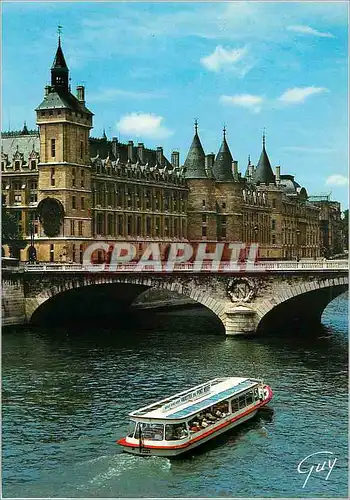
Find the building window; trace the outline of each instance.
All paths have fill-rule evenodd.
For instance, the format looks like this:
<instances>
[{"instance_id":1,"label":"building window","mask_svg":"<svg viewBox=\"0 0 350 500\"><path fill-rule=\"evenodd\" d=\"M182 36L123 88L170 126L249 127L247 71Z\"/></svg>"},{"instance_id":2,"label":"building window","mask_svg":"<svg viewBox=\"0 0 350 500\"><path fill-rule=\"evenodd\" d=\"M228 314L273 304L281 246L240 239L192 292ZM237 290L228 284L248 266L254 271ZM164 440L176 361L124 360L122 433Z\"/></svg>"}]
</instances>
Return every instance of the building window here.
<instances>
[{"instance_id":1,"label":"building window","mask_svg":"<svg viewBox=\"0 0 350 500\"><path fill-rule=\"evenodd\" d=\"M202 214L202 223L206 223L207 221L207 215L206 214Z\"/></svg>"},{"instance_id":2,"label":"building window","mask_svg":"<svg viewBox=\"0 0 350 500\"><path fill-rule=\"evenodd\" d=\"M221 236L224 238L226 238L226 228L224 225L221 229Z\"/></svg>"},{"instance_id":3,"label":"building window","mask_svg":"<svg viewBox=\"0 0 350 500\"><path fill-rule=\"evenodd\" d=\"M72 261L75 262L76 258L76 248L75 244L73 244L72 249Z\"/></svg>"},{"instance_id":4,"label":"building window","mask_svg":"<svg viewBox=\"0 0 350 500\"><path fill-rule=\"evenodd\" d=\"M55 139L51 139L51 157L55 157L56 155L56 141Z\"/></svg>"},{"instance_id":5,"label":"building window","mask_svg":"<svg viewBox=\"0 0 350 500\"><path fill-rule=\"evenodd\" d=\"M72 186L75 187L76 185L76 169L74 168L72 168Z\"/></svg>"},{"instance_id":6,"label":"building window","mask_svg":"<svg viewBox=\"0 0 350 500\"><path fill-rule=\"evenodd\" d=\"M83 223L82 221L78 221L78 234L79 236L83 236Z\"/></svg>"},{"instance_id":7,"label":"building window","mask_svg":"<svg viewBox=\"0 0 350 500\"><path fill-rule=\"evenodd\" d=\"M81 210L85 210L85 201L84 197L81 197Z\"/></svg>"},{"instance_id":8,"label":"building window","mask_svg":"<svg viewBox=\"0 0 350 500\"><path fill-rule=\"evenodd\" d=\"M83 159L84 145L82 140L80 143L80 158Z\"/></svg>"},{"instance_id":9,"label":"building window","mask_svg":"<svg viewBox=\"0 0 350 500\"><path fill-rule=\"evenodd\" d=\"M30 185L30 189L33 190L37 189L37 181L31 181Z\"/></svg>"},{"instance_id":10,"label":"building window","mask_svg":"<svg viewBox=\"0 0 350 500\"><path fill-rule=\"evenodd\" d=\"M30 196L30 204L37 203L37 193L31 193Z\"/></svg>"},{"instance_id":11,"label":"building window","mask_svg":"<svg viewBox=\"0 0 350 500\"><path fill-rule=\"evenodd\" d=\"M276 236L274 235L272 235L272 244L276 244Z\"/></svg>"},{"instance_id":12,"label":"building window","mask_svg":"<svg viewBox=\"0 0 350 500\"><path fill-rule=\"evenodd\" d=\"M121 237L124 233L123 228L123 215L118 215L118 235L121 235Z\"/></svg>"},{"instance_id":13,"label":"building window","mask_svg":"<svg viewBox=\"0 0 350 500\"><path fill-rule=\"evenodd\" d=\"M178 219L174 219L174 237L178 237L179 236L178 233Z\"/></svg>"},{"instance_id":14,"label":"building window","mask_svg":"<svg viewBox=\"0 0 350 500\"><path fill-rule=\"evenodd\" d=\"M127 221L127 235L131 235L132 233L132 216L128 216Z\"/></svg>"},{"instance_id":15,"label":"building window","mask_svg":"<svg viewBox=\"0 0 350 500\"><path fill-rule=\"evenodd\" d=\"M74 220L71 220L70 223L70 231L72 236L76 235L75 234L75 225Z\"/></svg>"},{"instance_id":16,"label":"building window","mask_svg":"<svg viewBox=\"0 0 350 500\"><path fill-rule=\"evenodd\" d=\"M52 244L50 244L50 262L54 262L54 245Z\"/></svg>"},{"instance_id":17,"label":"building window","mask_svg":"<svg viewBox=\"0 0 350 500\"><path fill-rule=\"evenodd\" d=\"M51 168L51 186L55 186L55 168Z\"/></svg>"},{"instance_id":18,"label":"building window","mask_svg":"<svg viewBox=\"0 0 350 500\"><path fill-rule=\"evenodd\" d=\"M36 160L31 160L30 164L31 168L31 170L35 170L36 168L37 163Z\"/></svg>"},{"instance_id":19,"label":"building window","mask_svg":"<svg viewBox=\"0 0 350 500\"><path fill-rule=\"evenodd\" d=\"M169 235L169 219L167 218L165 218L164 223L164 234L167 238Z\"/></svg>"},{"instance_id":20,"label":"building window","mask_svg":"<svg viewBox=\"0 0 350 500\"><path fill-rule=\"evenodd\" d=\"M22 200L22 195L20 194L15 194L14 199L15 204L21 204Z\"/></svg>"},{"instance_id":21,"label":"building window","mask_svg":"<svg viewBox=\"0 0 350 500\"><path fill-rule=\"evenodd\" d=\"M137 236L143 235L142 234L142 227L141 218L139 215L137 218L137 228L136 233L137 231Z\"/></svg>"},{"instance_id":22,"label":"building window","mask_svg":"<svg viewBox=\"0 0 350 500\"><path fill-rule=\"evenodd\" d=\"M15 169L16 171L20 170L20 161L16 160L18 161L15 161Z\"/></svg>"},{"instance_id":23,"label":"building window","mask_svg":"<svg viewBox=\"0 0 350 500\"><path fill-rule=\"evenodd\" d=\"M146 220L146 234L147 236L151 236L151 221L150 217L147 217Z\"/></svg>"},{"instance_id":24,"label":"building window","mask_svg":"<svg viewBox=\"0 0 350 500\"><path fill-rule=\"evenodd\" d=\"M99 213L97 215L97 233L98 235L102 235L103 233L103 214Z\"/></svg>"},{"instance_id":25,"label":"building window","mask_svg":"<svg viewBox=\"0 0 350 500\"><path fill-rule=\"evenodd\" d=\"M81 171L81 187L84 188L85 186L85 172L83 168Z\"/></svg>"},{"instance_id":26,"label":"building window","mask_svg":"<svg viewBox=\"0 0 350 500\"><path fill-rule=\"evenodd\" d=\"M271 226L272 230L276 230L276 220L272 220L271 222L272 224L272 228Z\"/></svg>"},{"instance_id":27,"label":"building window","mask_svg":"<svg viewBox=\"0 0 350 500\"><path fill-rule=\"evenodd\" d=\"M202 237L206 237L207 235L207 228L208 227L204 226L202 228Z\"/></svg>"},{"instance_id":28,"label":"building window","mask_svg":"<svg viewBox=\"0 0 350 500\"><path fill-rule=\"evenodd\" d=\"M79 261L81 265L83 262L83 254L84 248L83 250L83 245L80 245L79 252Z\"/></svg>"},{"instance_id":29,"label":"building window","mask_svg":"<svg viewBox=\"0 0 350 500\"><path fill-rule=\"evenodd\" d=\"M275 208L276 208L276 201L274 198L272 201L272 207Z\"/></svg>"},{"instance_id":30,"label":"building window","mask_svg":"<svg viewBox=\"0 0 350 500\"><path fill-rule=\"evenodd\" d=\"M72 209L76 209L76 197L74 196L72 196Z\"/></svg>"},{"instance_id":31,"label":"building window","mask_svg":"<svg viewBox=\"0 0 350 500\"><path fill-rule=\"evenodd\" d=\"M226 204L224 201L222 204L222 209L226 209Z\"/></svg>"},{"instance_id":32,"label":"building window","mask_svg":"<svg viewBox=\"0 0 350 500\"><path fill-rule=\"evenodd\" d=\"M107 222L108 226L107 234L109 235L113 235L114 234L113 227L113 216L112 214L108 214Z\"/></svg>"}]
</instances>

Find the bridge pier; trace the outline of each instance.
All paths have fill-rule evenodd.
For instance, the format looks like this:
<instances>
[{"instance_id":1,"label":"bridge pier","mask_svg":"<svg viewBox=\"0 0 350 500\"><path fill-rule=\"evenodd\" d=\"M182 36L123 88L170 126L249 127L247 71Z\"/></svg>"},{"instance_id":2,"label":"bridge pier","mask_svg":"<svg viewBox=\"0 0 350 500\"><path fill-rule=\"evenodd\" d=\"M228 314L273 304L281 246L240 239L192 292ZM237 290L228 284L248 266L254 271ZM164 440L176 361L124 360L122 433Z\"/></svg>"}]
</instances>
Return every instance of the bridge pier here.
<instances>
[{"instance_id":1,"label":"bridge pier","mask_svg":"<svg viewBox=\"0 0 350 500\"><path fill-rule=\"evenodd\" d=\"M243 305L229 305L224 312L226 317L224 321L225 331L225 335L230 336L243 335L255 333L257 325L257 315L255 311L248 307Z\"/></svg>"}]
</instances>

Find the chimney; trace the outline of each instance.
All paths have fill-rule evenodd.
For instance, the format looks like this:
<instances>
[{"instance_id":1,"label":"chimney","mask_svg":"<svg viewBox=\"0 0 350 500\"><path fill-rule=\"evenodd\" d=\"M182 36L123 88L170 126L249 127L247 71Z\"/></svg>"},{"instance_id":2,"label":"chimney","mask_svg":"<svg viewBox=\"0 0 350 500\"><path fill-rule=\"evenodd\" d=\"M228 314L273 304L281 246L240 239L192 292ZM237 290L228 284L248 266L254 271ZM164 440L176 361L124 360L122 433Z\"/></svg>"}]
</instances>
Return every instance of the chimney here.
<instances>
[{"instance_id":1,"label":"chimney","mask_svg":"<svg viewBox=\"0 0 350 500\"><path fill-rule=\"evenodd\" d=\"M213 153L211 153L205 156L205 168L208 178L213 178L213 171L212 171L214 164L215 158L215 154Z\"/></svg>"},{"instance_id":2,"label":"chimney","mask_svg":"<svg viewBox=\"0 0 350 500\"><path fill-rule=\"evenodd\" d=\"M157 147L156 154L156 156L158 164L162 166L163 164L163 148L161 147Z\"/></svg>"},{"instance_id":3,"label":"chimney","mask_svg":"<svg viewBox=\"0 0 350 500\"><path fill-rule=\"evenodd\" d=\"M237 178L238 180L238 162L239 161L235 160L232 162L232 166L233 174L235 179Z\"/></svg>"},{"instance_id":4,"label":"chimney","mask_svg":"<svg viewBox=\"0 0 350 500\"><path fill-rule=\"evenodd\" d=\"M179 152L177 151L173 151L171 155L171 163L174 169L179 167Z\"/></svg>"},{"instance_id":5,"label":"chimney","mask_svg":"<svg viewBox=\"0 0 350 500\"><path fill-rule=\"evenodd\" d=\"M45 88L45 95L46 97L49 93L50 91L50 86L48 85L46 85Z\"/></svg>"},{"instance_id":6,"label":"chimney","mask_svg":"<svg viewBox=\"0 0 350 500\"><path fill-rule=\"evenodd\" d=\"M254 173L254 165L249 165L248 170L249 180L252 181Z\"/></svg>"},{"instance_id":7,"label":"chimney","mask_svg":"<svg viewBox=\"0 0 350 500\"><path fill-rule=\"evenodd\" d=\"M145 162L144 147L144 143L138 143L137 149L138 153L138 157L141 164L144 164Z\"/></svg>"},{"instance_id":8,"label":"chimney","mask_svg":"<svg viewBox=\"0 0 350 500\"><path fill-rule=\"evenodd\" d=\"M77 94L77 98L80 102L85 103L85 87L81 85L79 86L77 86L76 90Z\"/></svg>"},{"instance_id":9,"label":"chimney","mask_svg":"<svg viewBox=\"0 0 350 500\"><path fill-rule=\"evenodd\" d=\"M131 140L129 141L128 142L128 160L132 161L131 162L132 164L133 160L133 141Z\"/></svg>"},{"instance_id":10,"label":"chimney","mask_svg":"<svg viewBox=\"0 0 350 500\"><path fill-rule=\"evenodd\" d=\"M112 143L111 145L113 157L117 159L118 157L118 139L116 137L112 137Z\"/></svg>"},{"instance_id":11,"label":"chimney","mask_svg":"<svg viewBox=\"0 0 350 500\"><path fill-rule=\"evenodd\" d=\"M276 166L276 177L275 175L276 183L279 184L280 182L280 166Z\"/></svg>"}]
</instances>

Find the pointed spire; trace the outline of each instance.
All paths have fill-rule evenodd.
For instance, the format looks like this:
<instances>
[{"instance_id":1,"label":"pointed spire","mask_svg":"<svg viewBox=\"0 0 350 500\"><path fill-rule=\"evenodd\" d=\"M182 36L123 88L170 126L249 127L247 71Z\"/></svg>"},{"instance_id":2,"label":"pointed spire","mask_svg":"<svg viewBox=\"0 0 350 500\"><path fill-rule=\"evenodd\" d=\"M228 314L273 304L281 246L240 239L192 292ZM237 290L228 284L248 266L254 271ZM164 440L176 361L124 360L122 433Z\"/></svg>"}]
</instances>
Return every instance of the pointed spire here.
<instances>
[{"instance_id":1,"label":"pointed spire","mask_svg":"<svg viewBox=\"0 0 350 500\"><path fill-rule=\"evenodd\" d=\"M223 139L222 143L215 160L213 168L213 172L214 176L217 181L226 182L233 181L232 168L232 163L233 159L226 139L226 128L224 125L223 132Z\"/></svg>"},{"instance_id":2,"label":"pointed spire","mask_svg":"<svg viewBox=\"0 0 350 500\"><path fill-rule=\"evenodd\" d=\"M22 131L21 130L21 135L28 135L29 133L26 123L26 121L24 121L24 125Z\"/></svg>"},{"instance_id":3,"label":"pointed spire","mask_svg":"<svg viewBox=\"0 0 350 500\"><path fill-rule=\"evenodd\" d=\"M51 86L57 91L69 92L69 72L68 67L65 60L61 45L61 31L62 27L60 25L58 28L59 37L58 35L58 45L52 67L51 68Z\"/></svg>"},{"instance_id":4,"label":"pointed spire","mask_svg":"<svg viewBox=\"0 0 350 500\"><path fill-rule=\"evenodd\" d=\"M205 155L198 133L198 122L196 118L195 123L195 134L184 165L185 169L185 177L188 179L202 179L207 177L205 169Z\"/></svg>"},{"instance_id":5,"label":"pointed spire","mask_svg":"<svg viewBox=\"0 0 350 500\"><path fill-rule=\"evenodd\" d=\"M105 140L107 140L107 137L105 132L105 128L103 128L103 134L102 138Z\"/></svg>"},{"instance_id":6,"label":"pointed spire","mask_svg":"<svg viewBox=\"0 0 350 500\"><path fill-rule=\"evenodd\" d=\"M249 168L251 165L251 158L249 153L248 158L248 162L246 170L244 176L246 178L248 177L250 172L249 173Z\"/></svg>"},{"instance_id":7,"label":"pointed spire","mask_svg":"<svg viewBox=\"0 0 350 500\"><path fill-rule=\"evenodd\" d=\"M256 184L260 183L271 184L275 183L275 176L272 170L271 166L266 150L266 139L265 128L263 132L262 144L263 148L261 153L257 167L254 174L254 183Z\"/></svg>"}]
</instances>

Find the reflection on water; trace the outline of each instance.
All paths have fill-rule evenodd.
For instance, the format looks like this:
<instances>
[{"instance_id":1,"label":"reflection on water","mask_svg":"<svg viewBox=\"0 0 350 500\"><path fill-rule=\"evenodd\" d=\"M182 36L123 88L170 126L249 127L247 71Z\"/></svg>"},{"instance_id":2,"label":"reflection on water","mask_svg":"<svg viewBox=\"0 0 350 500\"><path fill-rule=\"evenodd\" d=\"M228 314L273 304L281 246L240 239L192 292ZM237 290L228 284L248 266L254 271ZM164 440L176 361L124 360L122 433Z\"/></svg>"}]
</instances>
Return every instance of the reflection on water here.
<instances>
[{"instance_id":1,"label":"reflection on water","mask_svg":"<svg viewBox=\"0 0 350 500\"><path fill-rule=\"evenodd\" d=\"M219 497L284 497L345 497L347 487L347 296L341 296L330 304L323 317L323 325L313 330L286 330L248 338L225 338L216 318L201 309L135 315L129 325L117 325L103 329L81 327L52 329L16 328L3 331L3 484L5 496L132 497ZM126 433L128 425L127 413L137 408L214 377L229 375L262 377L273 387L274 397L268 408L258 413L255 418L182 457L172 460L156 457L140 458L122 453L114 441ZM328 449L339 459L327 482L319 475L310 478L306 489L301 489L305 478L298 473L297 465L306 455Z\"/></svg>"}]
</instances>

